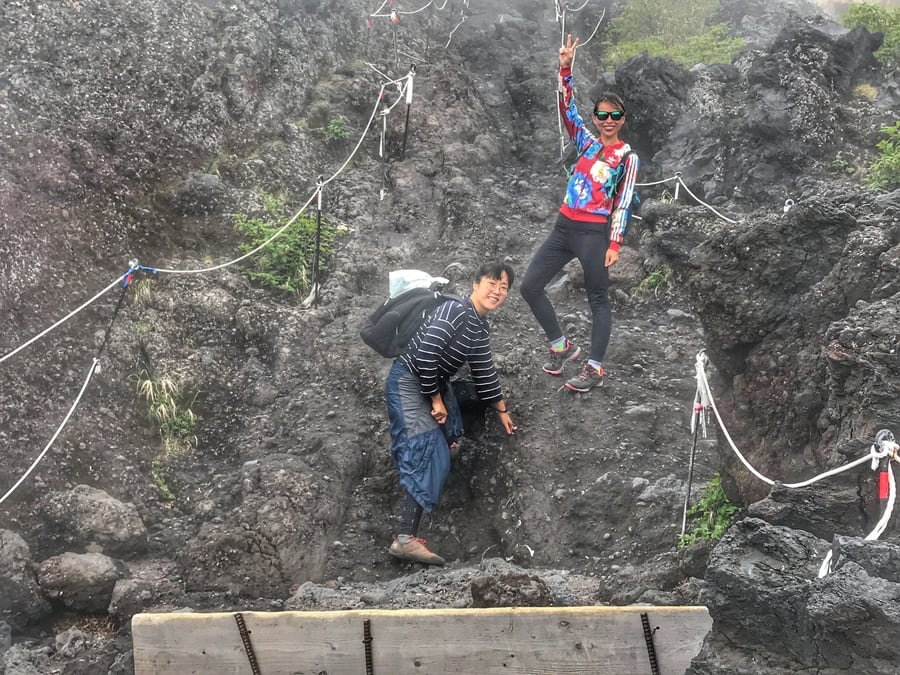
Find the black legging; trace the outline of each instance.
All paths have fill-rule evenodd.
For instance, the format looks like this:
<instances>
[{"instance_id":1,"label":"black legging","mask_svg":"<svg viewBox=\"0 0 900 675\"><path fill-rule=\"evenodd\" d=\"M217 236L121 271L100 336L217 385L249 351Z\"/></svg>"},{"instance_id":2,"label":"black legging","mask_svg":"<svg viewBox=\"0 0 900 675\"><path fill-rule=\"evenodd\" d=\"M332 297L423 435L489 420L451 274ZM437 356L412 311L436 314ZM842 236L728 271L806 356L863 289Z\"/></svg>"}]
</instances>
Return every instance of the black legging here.
<instances>
[{"instance_id":1,"label":"black legging","mask_svg":"<svg viewBox=\"0 0 900 675\"><path fill-rule=\"evenodd\" d=\"M611 313L608 300L609 271L605 264L605 257L608 246L608 235L606 231L588 231L566 226L573 221L560 214L554 227L533 258L521 284L520 291L546 335L547 339L552 341L564 335L555 311L544 289L559 271L573 258L578 258L583 268L588 301L592 311L592 326L590 359L601 362L605 355L611 332Z\"/></svg>"}]
</instances>

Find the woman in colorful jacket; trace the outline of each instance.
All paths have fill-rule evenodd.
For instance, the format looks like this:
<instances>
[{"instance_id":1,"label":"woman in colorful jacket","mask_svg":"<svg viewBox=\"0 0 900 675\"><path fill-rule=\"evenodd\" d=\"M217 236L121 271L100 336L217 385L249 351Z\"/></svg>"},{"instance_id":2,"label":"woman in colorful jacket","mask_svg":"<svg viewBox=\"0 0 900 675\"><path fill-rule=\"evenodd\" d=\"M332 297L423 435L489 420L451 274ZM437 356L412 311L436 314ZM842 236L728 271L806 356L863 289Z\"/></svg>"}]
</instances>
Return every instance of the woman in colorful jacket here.
<instances>
[{"instance_id":1,"label":"woman in colorful jacket","mask_svg":"<svg viewBox=\"0 0 900 675\"><path fill-rule=\"evenodd\" d=\"M469 364L474 387L481 401L494 408L507 434L512 434L516 429L508 411L494 364L490 342L490 329L485 316L500 307L506 299L514 279L514 272L508 265L499 262L480 266L474 281L471 294L460 301L448 300L435 308L392 366L385 387L394 462L398 469L404 494L400 527L388 551L396 558L443 566L444 559L428 549L417 533L423 511L431 512L438 502L450 469L451 453L463 432L461 415L449 381L465 363Z\"/></svg>"},{"instance_id":2,"label":"woman in colorful jacket","mask_svg":"<svg viewBox=\"0 0 900 675\"><path fill-rule=\"evenodd\" d=\"M602 94L594 104L591 117L593 130L588 128L576 109L571 66L579 41L570 35L559 52L560 78L560 108L568 133L574 142L578 157L553 229L536 253L523 279L521 292L550 343L550 357L542 371L555 376L561 375L566 364L579 358L583 351L566 337L561 328L556 314L544 288L570 260L577 257L583 268L588 301L592 312L592 328L590 352L579 374L565 382L565 386L572 391L585 392L602 383L604 373L602 364L611 334L611 313L608 300L609 268L619 260L619 249L626 231L639 165L638 157L619 136L626 119L625 105L620 97L611 93Z\"/></svg>"}]
</instances>

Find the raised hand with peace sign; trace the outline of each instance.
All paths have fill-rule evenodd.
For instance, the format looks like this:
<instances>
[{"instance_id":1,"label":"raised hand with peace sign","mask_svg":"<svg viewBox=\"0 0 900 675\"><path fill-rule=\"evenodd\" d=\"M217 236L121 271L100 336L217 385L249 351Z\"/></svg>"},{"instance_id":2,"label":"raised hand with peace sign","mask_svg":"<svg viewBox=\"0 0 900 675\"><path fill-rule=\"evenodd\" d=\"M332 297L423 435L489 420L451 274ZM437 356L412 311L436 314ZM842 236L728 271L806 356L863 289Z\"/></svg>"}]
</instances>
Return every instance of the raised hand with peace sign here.
<instances>
[{"instance_id":1,"label":"raised hand with peace sign","mask_svg":"<svg viewBox=\"0 0 900 675\"><path fill-rule=\"evenodd\" d=\"M573 39L571 34L567 35L567 36L565 45L560 47L559 52L559 59L560 69L570 69L574 59L575 51L580 43L578 38Z\"/></svg>"}]
</instances>

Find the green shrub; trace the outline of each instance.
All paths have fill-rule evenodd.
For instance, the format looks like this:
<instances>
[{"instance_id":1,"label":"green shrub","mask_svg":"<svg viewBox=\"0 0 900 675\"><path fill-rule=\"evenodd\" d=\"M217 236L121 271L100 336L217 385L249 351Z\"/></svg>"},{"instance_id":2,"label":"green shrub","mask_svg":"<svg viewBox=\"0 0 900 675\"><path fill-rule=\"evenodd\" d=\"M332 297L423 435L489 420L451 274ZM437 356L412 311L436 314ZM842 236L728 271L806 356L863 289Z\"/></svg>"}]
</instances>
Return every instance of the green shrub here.
<instances>
[{"instance_id":1,"label":"green shrub","mask_svg":"<svg viewBox=\"0 0 900 675\"><path fill-rule=\"evenodd\" d=\"M244 267L245 274L251 279L273 288L293 293L303 293L309 290L312 283L316 233L316 220L302 214L276 238L249 259L251 267ZM248 253L264 243L289 222L282 199L264 193L264 217L253 217L243 214L234 215L234 228L249 240L239 247L242 253ZM322 220L319 259L320 273L333 254L337 230Z\"/></svg>"},{"instance_id":2,"label":"green shrub","mask_svg":"<svg viewBox=\"0 0 900 675\"><path fill-rule=\"evenodd\" d=\"M196 414L184 403L182 391L174 379L166 375L153 375L145 368L134 378L137 391L146 402L148 415L160 436L162 447L151 462L151 475L155 485L166 501L175 501L176 497L165 476L166 464L169 459L193 450L198 445L197 437L193 434L197 419Z\"/></svg>"},{"instance_id":3,"label":"green shrub","mask_svg":"<svg viewBox=\"0 0 900 675\"><path fill-rule=\"evenodd\" d=\"M325 130L325 136L328 141L339 141L346 140L350 135L345 123L345 120L341 117L336 117L330 120Z\"/></svg>"},{"instance_id":4,"label":"green shrub","mask_svg":"<svg viewBox=\"0 0 900 675\"><path fill-rule=\"evenodd\" d=\"M637 295L644 296L651 294L658 295L661 290L667 287L670 282L672 275L672 268L664 263L652 269L649 273L638 285L633 292Z\"/></svg>"},{"instance_id":5,"label":"green shrub","mask_svg":"<svg viewBox=\"0 0 900 675\"><path fill-rule=\"evenodd\" d=\"M719 5L718 0L698 0L690 3L671 0L629 0L620 15L612 21L610 27L611 41L607 43L607 59L614 68L630 58L646 51L652 56L668 57L687 67L700 63L730 63L734 53L743 47L745 43L742 38L727 38L724 25L707 26L707 22Z\"/></svg>"},{"instance_id":6,"label":"green shrub","mask_svg":"<svg viewBox=\"0 0 900 675\"><path fill-rule=\"evenodd\" d=\"M888 137L876 145L882 156L870 167L867 178L867 184L873 188L892 188L900 185L900 120L891 127L887 125L880 130Z\"/></svg>"},{"instance_id":7,"label":"green shrub","mask_svg":"<svg viewBox=\"0 0 900 675\"><path fill-rule=\"evenodd\" d=\"M136 377L136 389L145 400L148 407L148 415L162 438L163 458L184 453L197 446L197 438L193 434L197 419L195 413L184 403L181 389L174 379L168 376L153 376L145 369Z\"/></svg>"},{"instance_id":8,"label":"green shrub","mask_svg":"<svg viewBox=\"0 0 900 675\"><path fill-rule=\"evenodd\" d=\"M693 528L679 538L679 546L686 546L702 539L718 539L722 537L732 521L735 514L738 510L737 505L730 503L721 488L721 476L717 473L705 488L699 501L687 511L692 524Z\"/></svg>"},{"instance_id":9,"label":"green shrub","mask_svg":"<svg viewBox=\"0 0 900 675\"><path fill-rule=\"evenodd\" d=\"M671 42L661 37L647 37L640 40L620 43L610 48L608 58L612 65L616 66L620 65L630 58L647 51L650 56L667 57L688 68L700 63L708 64L723 63L730 63L734 54L746 44L742 38L729 38L725 36L725 26L716 24L702 34L693 36L683 41Z\"/></svg>"},{"instance_id":10,"label":"green shrub","mask_svg":"<svg viewBox=\"0 0 900 675\"><path fill-rule=\"evenodd\" d=\"M842 151L838 151L831 165L832 169L835 173L840 173L844 174L851 173L853 170L851 163L844 157Z\"/></svg>"},{"instance_id":11,"label":"green shrub","mask_svg":"<svg viewBox=\"0 0 900 675\"><path fill-rule=\"evenodd\" d=\"M884 41L881 47L875 52L875 56L884 67L890 70L900 70L900 8L883 7L864 3L853 3L843 17L844 24L850 28L863 26L871 32L879 32L884 34Z\"/></svg>"}]
</instances>

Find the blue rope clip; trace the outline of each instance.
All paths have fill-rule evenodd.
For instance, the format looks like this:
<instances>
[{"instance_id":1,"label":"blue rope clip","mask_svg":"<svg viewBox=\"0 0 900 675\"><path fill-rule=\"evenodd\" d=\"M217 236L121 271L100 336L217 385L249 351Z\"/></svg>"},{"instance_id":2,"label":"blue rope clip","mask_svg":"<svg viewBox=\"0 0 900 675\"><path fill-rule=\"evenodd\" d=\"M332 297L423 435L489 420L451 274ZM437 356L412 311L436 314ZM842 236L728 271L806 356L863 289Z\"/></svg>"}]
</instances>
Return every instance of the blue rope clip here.
<instances>
[{"instance_id":1,"label":"blue rope clip","mask_svg":"<svg viewBox=\"0 0 900 675\"><path fill-rule=\"evenodd\" d=\"M122 276L122 287L126 288L133 282L135 273L141 271L149 272L154 275L158 274L158 269L146 266L139 265L137 260L129 261L130 269Z\"/></svg>"}]
</instances>

